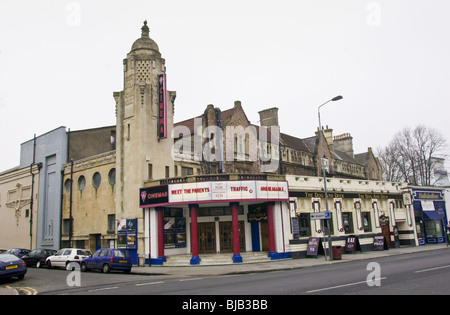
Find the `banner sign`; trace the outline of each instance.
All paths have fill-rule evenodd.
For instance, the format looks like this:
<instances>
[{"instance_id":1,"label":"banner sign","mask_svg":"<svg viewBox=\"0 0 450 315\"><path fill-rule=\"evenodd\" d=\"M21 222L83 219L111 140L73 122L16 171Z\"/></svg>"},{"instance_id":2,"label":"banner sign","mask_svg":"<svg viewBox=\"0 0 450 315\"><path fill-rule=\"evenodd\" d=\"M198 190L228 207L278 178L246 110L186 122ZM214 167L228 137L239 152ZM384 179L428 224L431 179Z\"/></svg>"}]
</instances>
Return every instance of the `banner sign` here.
<instances>
[{"instance_id":1,"label":"banner sign","mask_svg":"<svg viewBox=\"0 0 450 315\"><path fill-rule=\"evenodd\" d=\"M145 188L140 188L140 207L158 206L197 202L229 202L245 200L256 200L285 201L289 199L288 184L284 181L259 181L245 180L243 181L224 181L202 182L172 184Z\"/></svg>"},{"instance_id":2,"label":"banner sign","mask_svg":"<svg viewBox=\"0 0 450 315\"><path fill-rule=\"evenodd\" d=\"M140 190L140 206L150 205L155 204L161 204L166 203L169 201L168 196L168 187L169 186L165 185L163 186L159 186L151 187L143 189Z\"/></svg>"},{"instance_id":3,"label":"banner sign","mask_svg":"<svg viewBox=\"0 0 450 315\"><path fill-rule=\"evenodd\" d=\"M444 200L443 193L443 191L441 190L413 190L413 199L416 200Z\"/></svg>"},{"instance_id":4,"label":"banner sign","mask_svg":"<svg viewBox=\"0 0 450 315\"><path fill-rule=\"evenodd\" d=\"M167 99L166 78L166 74L162 74L158 76L159 86L159 96L158 100L159 105L158 112L159 110L158 125L158 137L161 138L167 138Z\"/></svg>"}]
</instances>

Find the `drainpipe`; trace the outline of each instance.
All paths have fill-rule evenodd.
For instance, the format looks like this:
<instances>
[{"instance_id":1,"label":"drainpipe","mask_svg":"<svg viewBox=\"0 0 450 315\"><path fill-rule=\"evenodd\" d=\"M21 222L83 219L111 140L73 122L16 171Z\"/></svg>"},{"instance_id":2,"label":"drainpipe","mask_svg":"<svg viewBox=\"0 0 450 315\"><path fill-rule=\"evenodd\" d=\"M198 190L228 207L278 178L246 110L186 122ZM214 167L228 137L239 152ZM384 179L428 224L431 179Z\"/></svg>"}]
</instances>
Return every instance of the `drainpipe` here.
<instances>
[{"instance_id":1,"label":"drainpipe","mask_svg":"<svg viewBox=\"0 0 450 315\"><path fill-rule=\"evenodd\" d=\"M29 233L30 237L30 250L33 248L32 243L32 239L33 233L32 229L33 225L33 214L34 186L34 178L33 167L35 163L35 159L36 141L36 134L34 134L33 147L33 158L32 162L30 166L30 172L32 177L31 190L30 210L30 229Z\"/></svg>"},{"instance_id":2,"label":"drainpipe","mask_svg":"<svg viewBox=\"0 0 450 315\"><path fill-rule=\"evenodd\" d=\"M72 241L73 233L73 224L72 209L73 181L73 170L74 162L70 155L70 139L71 131L69 127L68 131L67 146L67 158L70 163L70 186L69 207L69 247L73 247Z\"/></svg>"}]
</instances>

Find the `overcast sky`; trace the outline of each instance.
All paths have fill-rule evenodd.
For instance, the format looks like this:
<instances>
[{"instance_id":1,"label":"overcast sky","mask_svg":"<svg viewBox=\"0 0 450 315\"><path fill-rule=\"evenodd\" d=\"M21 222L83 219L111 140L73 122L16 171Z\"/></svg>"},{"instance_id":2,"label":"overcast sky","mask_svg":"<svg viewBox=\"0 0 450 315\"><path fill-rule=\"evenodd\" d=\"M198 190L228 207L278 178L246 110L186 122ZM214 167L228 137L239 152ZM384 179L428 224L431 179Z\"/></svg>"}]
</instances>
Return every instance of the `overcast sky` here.
<instances>
[{"instance_id":1,"label":"overcast sky","mask_svg":"<svg viewBox=\"0 0 450 315\"><path fill-rule=\"evenodd\" d=\"M175 104L175 121L181 121L201 114L209 103L224 110L231 108L236 100L240 100L250 122L259 124L258 110L278 106L281 132L304 138L313 135L318 126L317 107L337 95L343 95L343 100L326 104L321 111L322 124L334 129L334 135L352 133L355 154L386 145L400 129L421 124L437 129L450 142L449 102L450 97L450 0L277 0L130 0L126 1L108 0L71 1L59 0L0 0L0 171L19 165L20 144L38 135L62 126L75 130L115 125L115 104L112 92L123 90L123 61L135 40L140 37L143 21L148 20L151 38L156 41L166 62L168 89L178 92Z\"/></svg>"}]
</instances>

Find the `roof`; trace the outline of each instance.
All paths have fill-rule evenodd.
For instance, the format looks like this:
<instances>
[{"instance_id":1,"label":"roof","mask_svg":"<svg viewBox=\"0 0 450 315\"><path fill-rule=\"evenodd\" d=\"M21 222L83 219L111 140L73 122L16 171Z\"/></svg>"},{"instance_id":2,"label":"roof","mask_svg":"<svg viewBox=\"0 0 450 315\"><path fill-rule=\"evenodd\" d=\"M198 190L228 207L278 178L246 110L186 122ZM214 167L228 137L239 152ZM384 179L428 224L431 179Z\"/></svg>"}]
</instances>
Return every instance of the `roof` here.
<instances>
[{"instance_id":1,"label":"roof","mask_svg":"<svg viewBox=\"0 0 450 315\"><path fill-rule=\"evenodd\" d=\"M190 129L191 134L194 133L195 124L195 120L198 119L202 119L204 115L200 115L193 118L188 119L180 122L174 123L174 128L180 126L184 126ZM231 108L224 111L222 111L222 122L224 123L231 115L234 109L235 108Z\"/></svg>"},{"instance_id":2,"label":"roof","mask_svg":"<svg viewBox=\"0 0 450 315\"><path fill-rule=\"evenodd\" d=\"M311 151L308 147L304 140L299 138L282 133L280 133L281 139L284 143L287 146L301 151L305 151L311 153L315 152L313 151Z\"/></svg>"},{"instance_id":3,"label":"roof","mask_svg":"<svg viewBox=\"0 0 450 315\"><path fill-rule=\"evenodd\" d=\"M365 153L354 154L355 158L358 162L359 163L362 165L366 165L367 164L368 156L368 152L363 152Z\"/></svg>"}]
</instances>

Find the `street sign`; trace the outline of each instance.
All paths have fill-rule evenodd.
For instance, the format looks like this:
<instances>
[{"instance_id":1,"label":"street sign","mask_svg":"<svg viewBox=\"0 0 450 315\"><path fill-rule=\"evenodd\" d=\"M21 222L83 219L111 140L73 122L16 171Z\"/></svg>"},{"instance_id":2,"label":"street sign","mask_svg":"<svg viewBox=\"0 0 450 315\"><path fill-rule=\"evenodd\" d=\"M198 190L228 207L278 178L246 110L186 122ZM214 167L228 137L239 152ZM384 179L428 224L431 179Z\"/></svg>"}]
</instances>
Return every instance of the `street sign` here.
<instances>
[{"instance_id":1,"label":"street sign","mask_svg":"<svg viewBox=\"0 0 450 315\"><path fill-rule=\"evenodd\" d=\"M317 220L330 219L331 217L331 213L329 212L316 212L318 213L313 213L310 215L310 219L313 220Z\"/></svg>"}]
</instances>

